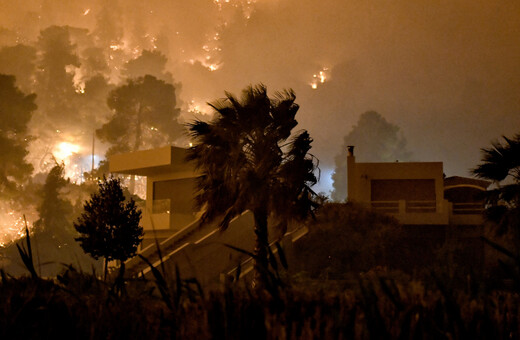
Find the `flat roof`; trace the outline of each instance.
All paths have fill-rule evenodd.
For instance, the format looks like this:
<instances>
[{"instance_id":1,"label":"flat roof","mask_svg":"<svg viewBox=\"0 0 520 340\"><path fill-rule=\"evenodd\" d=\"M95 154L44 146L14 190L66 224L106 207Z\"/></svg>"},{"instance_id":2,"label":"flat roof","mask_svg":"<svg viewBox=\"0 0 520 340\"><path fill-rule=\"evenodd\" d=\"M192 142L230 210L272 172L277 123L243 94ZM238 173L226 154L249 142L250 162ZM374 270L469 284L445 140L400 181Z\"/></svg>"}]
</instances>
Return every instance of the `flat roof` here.
<instances>
[{"instance_id":1,"label":"flat roof","mask_svg":"<svg viewBox=\"0 0 520 340\"><path fill-rule=\"evenodd\" d=\"M166 146L166 147L114 155L109 160L109 171L115 173L145 176L155 175L163 173L185 171L193 170L193 166L185 160L187 149L173 146Z\"/></svg>"}]
</instances>

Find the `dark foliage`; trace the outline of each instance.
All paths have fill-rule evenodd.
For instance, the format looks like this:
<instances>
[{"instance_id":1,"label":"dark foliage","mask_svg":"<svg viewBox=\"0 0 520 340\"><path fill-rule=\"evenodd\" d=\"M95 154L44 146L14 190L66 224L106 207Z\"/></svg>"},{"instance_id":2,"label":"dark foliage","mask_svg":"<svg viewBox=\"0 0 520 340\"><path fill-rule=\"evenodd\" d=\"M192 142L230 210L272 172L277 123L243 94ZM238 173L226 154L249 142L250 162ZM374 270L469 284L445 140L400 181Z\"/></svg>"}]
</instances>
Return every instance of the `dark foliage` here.
<instances>
[{"instance_id":1,"label":"dark foliage","mask_svg":"<svg viewBox=\"0 0 520 340\"><path fill-rule=\"evenodd\" d=\"M448 290L440 281L437 289L425 289L420 282L399 283L385 278L361 280L356 290L322 292L307 290L288 290L276 299L259 291L249 291L230 287L191 299L185 299L173 309L169 308L149 283L143 280L128 283L128 294L119 296L112 294L110 286L92 276L69 269L55 281L10 278L4 273L0 282L0 339L48 339L52 338L97 339L336 339L494 339L519 338L520 301L518 295L505 292L496 292L484 297L471 297L461 291Z\"/></svg>"},{"instance_id":2,"label":"dark foliage","mask_svg":"<svg viewBox=\"0 0 520 340\"><path fill-rule=\"evenodd\" d=\"M486 217L497 226L496 230L500 236L510 232L517 245L520 243L520 133L511 138L503 137L503 143L493 142L491 148L482 148L482 161L476 168L472 170L475 175L481 178L491 180L496 184L496 188L486 192L486 200L487 206L486 213Z\"/></svg>"},{"instance_id":3,"label":"dark foliage","mask_svg":"<svg viewBox=\"0 0 520 340\"><path fill-rule=\"evenodd\" d=\"M403 257L403 229L394 218L368 210L350 203L327 203L319 209L316 215L317 220L309 225L309 233L295 244L295 253L296 271L305 271L310 278L331 279L343 279L361 272L366 272L376 267L397 267Z\"/></svg>"},{"instance_id":4,"label":"dark foliage","mask_svg":"<svg viewBox=\"0 0 520 340\"><path fill-rule=\"evenodd\" d=\"M62 197L62 191L69 182L63 177L64 173L64 164L56 164L51 170L47 176L46 181L40 193L42 200L42 202L38 208L39 218L34 224L35 228L40 231L52 233L59 236L65 233L70 233L71 229L70 219L72 211L72 206L70 202Z\"/></svg>"},{"instance_id":5,"label":"dark foliage","mask_svg":"<svg viewBox=\"0 0 520 340\"><path fill-rule=\"evenodd\" d=\"M176 105L175 87L150 75L134 79L129 79L126 84L120 86L110 92L107 103L113 114L109 121L96 131L97 137L113 146L106 154L112 154L120 152L136 151L144 147L156 147L172 142L182 134L182 127L177 121L180 112Z\"/></svg>"},{"instance_id":6,"label":"dark foliage","mask_svg":"<svg viewBox=\"0 0 520 340\"><path fill-rule=\"evenodd\" d=\"M205 207L202 221L209 221L219 218L221 228L226 229L232 219L249 209L254 214L256 239L255 252L255 266L257 274L261 272L261 268L268 268L268 217L272 216L278 220L278 226L285 231L289 218L304 219L316 205L312 198L316 195L310 188L317 180L314 172L317 168L314 158L308 154L312 140L306 131L302 131L291 138L291 132L297 124L295 117L299 107L295 102L295 94L290 90L278 93L271 100L264 85L244 89L241 100L226 92L226 99L218 100L209 105L215 110L215 117L211 122L195 121L188 126L195 145L189 151L188 160L194 161L197 169L202 174L198 182L199 193L196 198L199 208ZM263 282L267 280L265 276L257 278Z\"/></svg>"},{"instance_id":7,"label":"dark foliage","mask_svg":"<svg viewBox=\"0 0 520 340\"><path fill-rule=\"evenodd\" d=\"M406 140L399 131L399 127L389 122L377 112L369 111L360 115L357 125L353 126L351 131L344 137L344 141L340 152L335 158L335 169L332 176L333 184L332 199L339 202L344 201L347 195L347 146L354 145L357 157L360 161L369 162L383 162L406 161L410 159L411 154L406 148Z\"/></svg>"},{"instance_id":8,"label":"dark foliage","mask_svg":"<svg viewBox=\"0 0 520 340\"><path fill-rule=\"evenodd\" d=\"M27 149L29 137L27 133L27 125L37 107L35 103L36 95L34 94L26 95L17 88L15 84L15 77L0 74L0 117L2 118L0 122L0 191L4 198L9 197L16 193L17 189L17 185L27 180L32 172L33 168L25 159L28 153Z\"/></svg>"},{"instance_id":9,"label":"dark foliage","mask_svg":"<svg viewBox=\"0 0 520 340\"><path fill-rule=\"evenodd\" d=\"M133 199L125 202L125 198L121 184L119 179L113 178L105 179L99 182L99 191L91 195L91 199L84 204L84 211L74 224L74 226L81 236L75 239L80 242L80 244L84 251L96 259L101 257L105 258L106 262L113 260L125 261L127 259L135 256L138 246L142 240L143 232L143 228L139 224L141 213L137 208Z\"/></svg>"}]
</instances>

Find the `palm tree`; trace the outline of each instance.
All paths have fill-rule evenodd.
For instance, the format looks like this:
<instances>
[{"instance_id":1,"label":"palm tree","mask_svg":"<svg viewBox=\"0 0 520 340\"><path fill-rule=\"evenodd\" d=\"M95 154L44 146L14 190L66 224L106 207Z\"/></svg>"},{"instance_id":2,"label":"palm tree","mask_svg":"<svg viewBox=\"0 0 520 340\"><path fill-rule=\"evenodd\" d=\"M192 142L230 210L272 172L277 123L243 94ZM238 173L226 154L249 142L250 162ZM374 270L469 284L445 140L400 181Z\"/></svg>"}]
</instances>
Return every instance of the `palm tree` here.
<instances>
[{"instance_id":1,"label":"palm tree","mask_svg":"<svg viewBox=\"0 0 520 340\"><path fill-rule=\"evenodd\" d=\"M291 131L297 124L295 117L299 107L295 102L295 94L291 89L276 93L273 100L268 97L266 87L262 84L255 86L250 86L245 89L240 100L226 91L226 97L209 104L214 110L215 117L209 123L198 120L188 125L189 131L194 143L188 154L188 160L194 161L197 168L201 175L198 181L199 192L196 198L197 207L205 209L202 219L203 223L220 218L219 228L225 230L233 218L248 210L252 212L254 217L255 245L254 253L255 283L262 287L266 281L266 270L268 266L268 217L274 218L278 227L285 231L289 220L306 218L316 206L313 198L316 194L309 188L317 182L314 172L318 168L314 157L308 153L312 140L306 131L300 131L291 138Z\"/></svg>"},{"instance_id":2,"label":"palm tree","mask_svg":"<svg viewBox=\"0 0 520 340\"><path fill-rule=\"evenodd\" d=\"M486 199L489 206L487 210L487 216L493 221L498 223L499 233L503 233L512 230L516 234L517 240L520 240L520 133L511 138L503 136L504 142L502 143L496 142L492 143L492 147L482 149L483 156L482 161L472 172L478 177L491 180L496 184L496 188L488 192Z\"/></svg>"}]
</instances>

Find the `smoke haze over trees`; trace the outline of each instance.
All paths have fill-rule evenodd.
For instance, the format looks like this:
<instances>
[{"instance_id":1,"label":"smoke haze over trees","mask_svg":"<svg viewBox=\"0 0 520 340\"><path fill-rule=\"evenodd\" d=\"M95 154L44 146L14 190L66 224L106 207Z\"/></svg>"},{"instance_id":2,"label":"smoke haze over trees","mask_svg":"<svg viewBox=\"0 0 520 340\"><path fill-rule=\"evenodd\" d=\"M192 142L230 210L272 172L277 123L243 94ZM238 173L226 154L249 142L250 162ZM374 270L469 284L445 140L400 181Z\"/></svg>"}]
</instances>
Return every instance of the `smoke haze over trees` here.
<instances>
[{"instance_id":1,"label":"smoke haze over trees","mask_svg":"<svg viewBox=\"0 0 520 340\"><path fill-rule=\"evenodd\" d=\"M177 120L180 111L176 108L175 87L150 75L135 79L131 79L125 84L111 91L107 100L107 104L114 113L108 122L96 131L98 137L112 145L108 152L110 154L134 151L171 144L182 135L182 129Z\"/></svg>"},{"instance_id":2,"label":"smoke haze over trees","mask_svg":"<svg viewBox=\"0 0 520 340\"><path fill-rule=\"evenodd\" d=\"M235 93L248 84L262 82L269 88L293 88L298 95L301 106L298 123L314 137L313 154L320 159L322 174L317 191L329 192L332 188L332 174L337 153L360 113L372 109L383 114L387 120L400 127L408 142L408 149L417 161L443 161L446 175L465 175L480 159L478 147L500 134L513 135L520 124L520 104L517 93L520 82L520 69L516 66L520 56L520 2L497 3L483 0L435 3L399 1L375 3L361 1L261 0L208 1L204 0L148 1L116 1L0 0L0 73L17 76L15 86L26 94L35 93L37 107L28 123L28 154L24 161L33 166L34 174L48 172L55 165L52 157L65 162L65 175L83 181L81 175L99 163L112 144L95 140L95 161L91 161L92 139L97 129L108 123L113 114L106 101L109 93L134 78L149 74L174 86L179 123L211 113L206 102L220 96L223 88ZM178 146L188 146L188 141L180 139Z\"/></svg>"},{"instance_id":3,"label":"smoke haze over trees","mask_svg":"<svg viewBox=\"0 0 520 340\"><path fill-rule=\"evenodd\" d=\"M377 112L373 111L368 111L360 115L357 124L353 126L351 131L344 137L344 141L340 152L335 158L335 168L332 176L333 184L332 199L336 201L344 201L347 195L347 146L351 145L355 147L355 152L356 160L360 162L383 162L406 161L410 160L411 154L407 149L406 140L399 131L399 127L389 122Z\"/></svg>"},{"instance_id":4,"label":"smoke haze over trees","mask_svg":"<svg viewBox=\"0 0 520 340\"><path fill-rule=\"evenodd\" d=\"M221 88L237 91L249 83L263 82L271 88L291 87L298 93L302 107L300 123L315 139L314 153L320 159L324 173L333 169L335 156L344 136L355 122L359 113L373 108L401 127L417 160L444 161L447 174L466 175L479 158L478 149L483 140L491 140L495 135L516 133L511 127L520 125L518 113L520 106L515 90L520 83L520 71L516 66L520 51L517 43L520 38L520 5L516 2L500 3L464 0L454 3L407 2L375 3L331 0L319 1L274 0L188 1L75 1L29 0L16 2L2 0L0 44L9 48L21 44L33 47L43 31L53 25L59 27L68 25L74 32L70 38L81 64L74 79L89 78L100 72L113 84L120 85L126 76L122 73L126 62L145 54L143 50L161 52L167 59L165 67L182 86L183 116L192 119L192 112L209 111L204 103L220 95ZM20 79L17 84L26 91L27 79ZM320 83L320 71L325 77L324 83ZM310 86L318 79L316 90ZM31 61L30 54L22 59Z\"/></svg>"},{"instance_id":5,"label":"smoke haze over trees","mask_svg":"<svg viewBox=\"0 0 520 340\"><path fill-rule=\"evenodd\" d=\"M36 96L33 94L28 95L19 90L15 84L15 77L0 74L0 179L0 196L3 198L9 197L17 191L18 186L28 179L32 172L32 166L26 162L25 158L28 153L27 149L29 137L27 127L33 113L37 108L35 101Z\"/></svg>"}]
</instances>

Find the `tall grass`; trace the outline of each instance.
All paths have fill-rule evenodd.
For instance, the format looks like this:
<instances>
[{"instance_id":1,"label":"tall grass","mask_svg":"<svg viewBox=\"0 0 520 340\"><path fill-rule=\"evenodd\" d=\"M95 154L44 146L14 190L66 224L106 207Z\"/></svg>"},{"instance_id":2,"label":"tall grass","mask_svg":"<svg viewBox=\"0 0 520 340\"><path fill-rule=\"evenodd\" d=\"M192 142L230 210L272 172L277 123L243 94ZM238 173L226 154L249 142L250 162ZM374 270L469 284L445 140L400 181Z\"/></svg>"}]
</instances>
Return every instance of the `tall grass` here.
<instances>
[{"instance_id":1,"label":"tall grass","mask_svg":"<svg viewBox=\"0 0 520 340\"><path fill-rule=\"evenodd\" d=\"M398 283L386 278L362 278L355 289L324 292L295 287L283 290L277 296L233 285L189 297L183 282L178 286L176 282L166 282L170 300L166 300L153 281L139 280L127 282L125 294L113 294L110 285L92 275L69 268L55 280L4 277L0 283L0 339L29 338L33 339L59 337L83 339L105 338L146 339L180 338L215 339L407 339L413 338L440 339L499 339L519 337L520 314L520 296L513 292L496 292L475 297L463 291L449 290L441 285L436 289L428 289L420 282Z\"/></svg>"}]
</instances>

